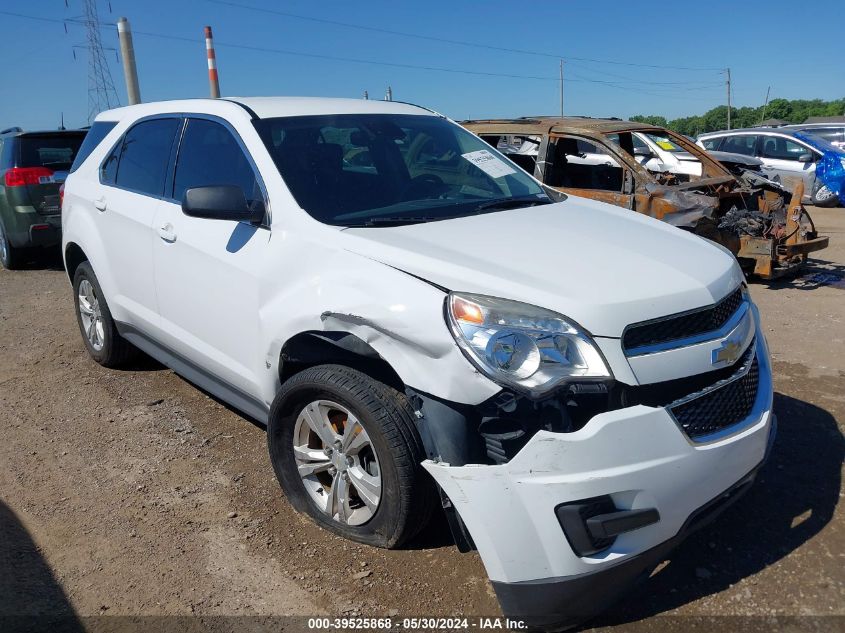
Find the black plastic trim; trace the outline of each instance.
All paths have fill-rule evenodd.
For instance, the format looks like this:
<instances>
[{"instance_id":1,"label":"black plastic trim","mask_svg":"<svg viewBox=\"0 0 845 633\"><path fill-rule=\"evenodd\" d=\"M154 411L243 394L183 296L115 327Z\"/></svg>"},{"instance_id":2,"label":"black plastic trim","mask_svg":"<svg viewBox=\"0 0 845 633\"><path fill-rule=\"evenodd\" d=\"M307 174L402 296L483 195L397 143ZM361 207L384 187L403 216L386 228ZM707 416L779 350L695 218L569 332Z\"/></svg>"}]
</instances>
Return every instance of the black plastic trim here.
<instances>
[{"instance_id":1,"label":"black plastic trim","mask_svg":"<svg viewBox=\"0 0 845 633\"><path fill-rule=\"evenodd\" d=\"M603 539L612 538L624 533L632 531L656 523L661 519L657 508L646 508L633 510L620 510L591 517L586 520L587 532L595 539Z\"/></svg>"},{"instance_id":2,"label":"black plastic trim","mask_svg":"<svg viewBox=\"0 0 845 633\"><path fill-rule=\"evenodd\" d=\"M220 100L229 102L239 106L245 110L250 116L253 121L260 120L260 118L255 111L245 104L241 102L231 98L220 98Z\"/></svg>"}]
</instances>

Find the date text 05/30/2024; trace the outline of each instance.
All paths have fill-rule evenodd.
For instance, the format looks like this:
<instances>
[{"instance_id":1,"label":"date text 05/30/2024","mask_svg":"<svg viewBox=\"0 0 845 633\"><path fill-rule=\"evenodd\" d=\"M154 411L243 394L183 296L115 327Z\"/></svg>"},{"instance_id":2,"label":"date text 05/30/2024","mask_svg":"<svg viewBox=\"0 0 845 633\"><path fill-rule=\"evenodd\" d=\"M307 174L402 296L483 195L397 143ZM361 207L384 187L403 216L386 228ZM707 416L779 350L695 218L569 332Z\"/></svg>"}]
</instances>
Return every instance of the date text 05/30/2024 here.
<instances>
[{"instance_id":1,"label":"date text 05/30/2024","mask_svg":"<svg viewBox=\"0 0 845 633\"><path fill-rule=\"evenodd\" d=\"M527 625L521 620L497 617L486 617L468 618L462 617L446 618L442 617L376 618L359 617L349 618L318 618L308 618L308 628L312 630L463 630L517 630L526 629Z\"/></svg>"}]
</instances>

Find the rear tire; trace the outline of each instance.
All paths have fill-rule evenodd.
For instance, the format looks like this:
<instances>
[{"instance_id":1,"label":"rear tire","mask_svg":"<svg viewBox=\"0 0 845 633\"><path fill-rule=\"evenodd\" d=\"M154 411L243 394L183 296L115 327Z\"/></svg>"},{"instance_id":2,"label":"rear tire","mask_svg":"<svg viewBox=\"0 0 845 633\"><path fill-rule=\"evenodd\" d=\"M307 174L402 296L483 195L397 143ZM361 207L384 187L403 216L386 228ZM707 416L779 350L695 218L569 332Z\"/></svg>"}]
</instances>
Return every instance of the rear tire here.
<instances>
[{"instance_id":1,"label":"rear tire","mask_svg":"<svg viewBox=\"0 0 845 633\"><path fill-rule=\"evenodd\" d=\"M89 262L85 261L78 266L73 280L74 302L79 326L83 341L91 357L99 364L111 368L117 367L137 356L138 350L120 335L113 320L100 285Z\"/></svg>"},{"instance_id":2,"label":"rear tire","mask_svg":"<svg viewBox=\"0 0 845 633\"><path fill-rule=\"evenodd\" d=\"M397 548L425 528L435 506L435 486L421 466L425 452L414 422L414 414L404 394L354 369L337 365L320 365L302 371L284 383L271 408L267 437L271 461L285 495L296 510L307 514L322 527L351 540L382 548ZM347 449L347 436L354 438Z\"/></svg>"},{"instance_id":3,"label":"rear tire","mask_svg":"<svg viewBox=\"0 0 845 633\"><path fill-rule=\"evenodd\" d=\"M2 224L0 222L0 264L8 270L16 270L20 268L23 259L22 254L22 249L12 246L8 239Z\"/></svg>"}]
</instances>

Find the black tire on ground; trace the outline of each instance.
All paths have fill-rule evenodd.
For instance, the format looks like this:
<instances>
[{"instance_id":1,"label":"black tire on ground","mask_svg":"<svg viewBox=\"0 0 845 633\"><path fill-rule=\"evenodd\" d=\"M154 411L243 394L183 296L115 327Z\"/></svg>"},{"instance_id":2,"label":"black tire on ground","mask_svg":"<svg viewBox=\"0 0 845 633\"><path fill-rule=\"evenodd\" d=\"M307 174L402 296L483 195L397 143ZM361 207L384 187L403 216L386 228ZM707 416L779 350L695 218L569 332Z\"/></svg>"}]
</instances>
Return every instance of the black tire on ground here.
<instances>
[{"instance_id":1,"label":"black tire on ground","mask_svg":"<svg viewBox=\"0 0 845 633\"><path fill-rule=\"evenodd\" d=\"M284 383L271 408L267 439L272 464L285 495L296 510L307 514L322 527L351 540L382 548L397 548L420 532L428 523L436 502L436 487L421 465L426 453L414 424L415 416L404 394L356 370L341 365L320 365L302 371ZM356 416L369 436L380 466L383 493L378 507L372 518L362 525L354 526L341 523L319 509L306 490L298 471L293 452L294 430L297 418L307 404L320 399L330 400L345 407Z\"/></svg>"},{"instance_id":2,"label":"black tire on ground","mask_svg":"<svg viewBox=\"0 0 845 633\"><path fill-rule=\"evenodd\" d=\"M812 205L823 207L834 207L839 203L838 196L831 191L831 190L818 181L814 183L811 199Z\"/></svg>"},{"instance_id":3,"label":"black tire on ground","mask_svg":"<svg viewBox=\"0 0 845 633\"><path fill-rule=\"evenodd\" d=\"M85 261L78 266L73 279L74 303L78 323L84 344L92 358L101 365L111 368L117 367L136 357L140 352L119 334L99 283L89 262ZM99 304L102 318L104 341L101 349L97 350L92 345L84 329L80 307L79 291L80 285L85 280L89 281Z\"/></svg>"},{"instance_id":4,"label":"black tire on ground","mask_svg":"<svg viewBox=\"0 0 845 633\"><path fill-rule=\"evenodd\" d=\"M9 270L15 270L20 268L23 258L23 254L22 249L12 246L9 242L1 222L0 225L0 265Z\"/></svg>"}]
</instances>

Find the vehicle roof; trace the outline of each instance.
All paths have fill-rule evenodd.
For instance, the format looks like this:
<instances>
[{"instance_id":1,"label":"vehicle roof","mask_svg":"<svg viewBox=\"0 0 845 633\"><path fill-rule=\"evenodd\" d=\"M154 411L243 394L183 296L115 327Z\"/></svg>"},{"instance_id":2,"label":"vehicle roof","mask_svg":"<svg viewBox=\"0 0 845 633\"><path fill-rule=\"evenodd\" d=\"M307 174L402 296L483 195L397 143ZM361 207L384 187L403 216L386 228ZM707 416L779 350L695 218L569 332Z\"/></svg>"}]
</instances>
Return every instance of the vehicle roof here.
<instances>
[{"instance_id":1,"label":"vehicle roof","mask_svg":"<svg viewBox=\"0 0 845 633\"><path fill-rule=\"evenodd\" d=\"M540 135L553 131L560 132L565 131L569 132L578 131L590 134L607 134L628 131L663 131L664 128L648 124L611 118L569 117L540 116L509 119L482 119L461 121L461 125L470 126L478 133L503 131L504 132Z\"/></svg>"},{"instance_id":2,"label":"vehicle roof","mask_svg":"<svg viewBox=\"0 0 845 633\"><path fill-rule=\"evenodd\" d=\"M826 123L814 123L792 124L783 127L787 129L793 129L798 131L821 128L831 128L836 129L845 127L845 122L830 122Z\"/></svg>"},{"instance_id":3,"label":"vehicle roof","mask_svg":"<svg viewBox=\"0 0 845 633\"><path fill-rule=\"evenodd\" d=\"M777 127L759 127L741 128L703 133L698 136L699 139L707 137L730 135L739 133L744 134L784 134L791 137L796 132L801 131L796 127L779 126Z\"/></svg>"},{"instance_id":4,"label":"vehicle roof","mask_svg":"<svg viewBox=\"0 0 845 633\"><path fill-rule=\"evenodd\" d=\"M434 111L418 106L401 102L343 98L304 97L226 97L219 99L192 99L152 102L118 108L103 112L97 116L97 120L104 121L120 120L127 117L136 118L166 113L194 112L212 114L218 114L226 112L245 112L257 118L338 114L356 114L377 113L431 115Z\"/></svg>"}]
</instances>

